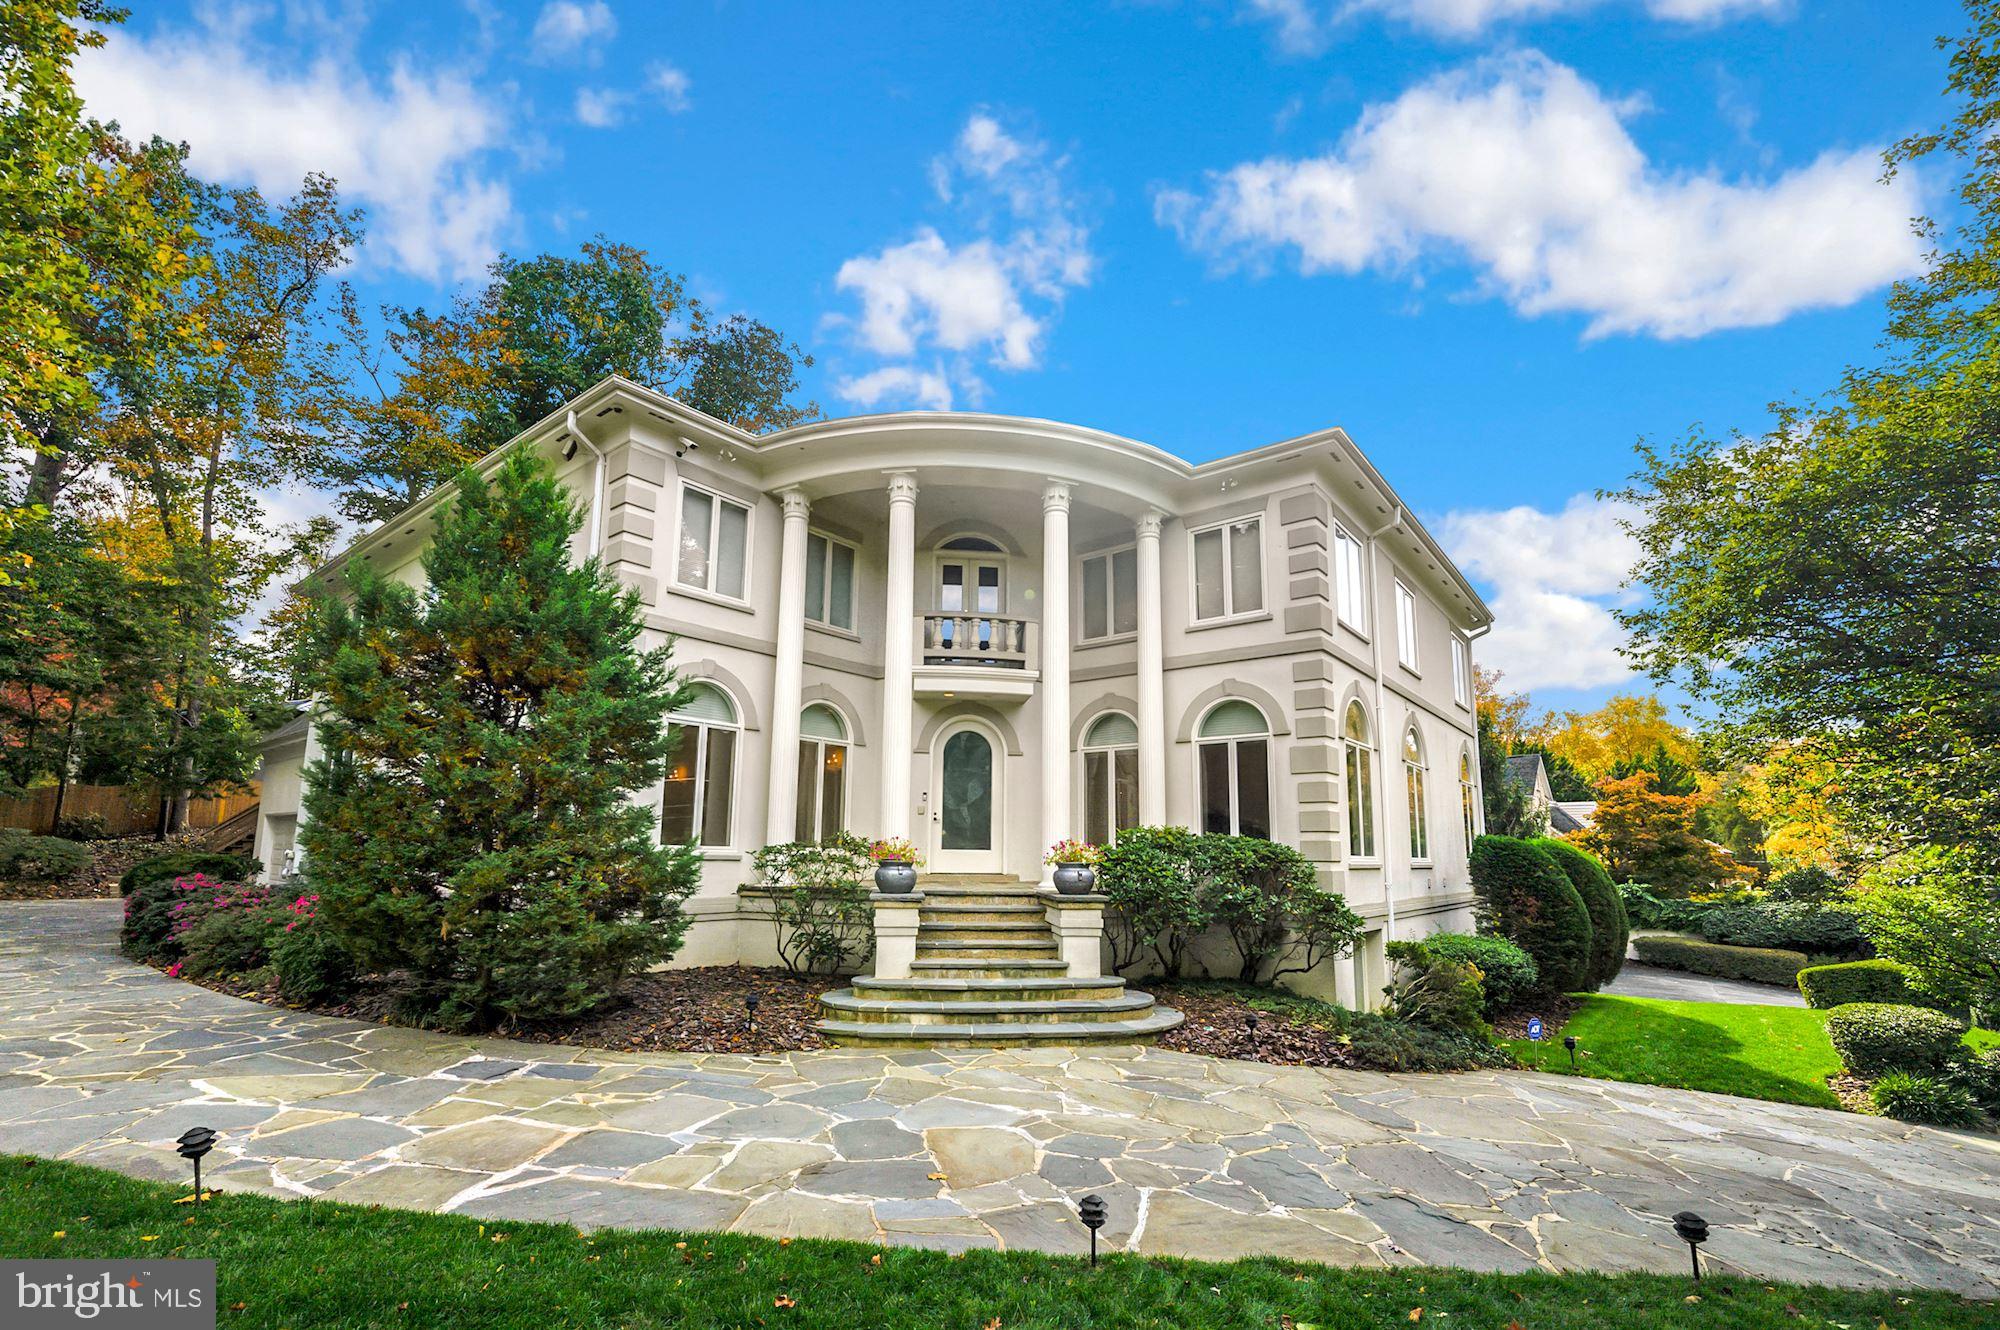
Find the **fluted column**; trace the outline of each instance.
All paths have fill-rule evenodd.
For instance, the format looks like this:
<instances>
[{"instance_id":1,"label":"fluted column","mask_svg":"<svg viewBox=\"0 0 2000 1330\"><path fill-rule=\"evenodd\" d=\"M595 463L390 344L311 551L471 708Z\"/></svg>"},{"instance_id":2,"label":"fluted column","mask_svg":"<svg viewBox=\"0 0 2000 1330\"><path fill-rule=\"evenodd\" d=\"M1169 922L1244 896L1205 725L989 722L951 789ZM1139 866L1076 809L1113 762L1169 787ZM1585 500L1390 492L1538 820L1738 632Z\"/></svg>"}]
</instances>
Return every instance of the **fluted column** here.
<instances>
[{"instance_id":1,"label":"fluted column","mask_svg":"<svg viewBox=\"0 0 2000 1330\"><path fill-rule=\"evenodd\" d=\"M1041 736L1042 848L1071 835L1070 725L1070 552L1069 529L1070 490L1067 484L1051 480L1044 490L1043 567L1040 679ZM1052 868L1043 868L1044 884L1053 885Z\"/></svg>"},{"instance_id":2,"label":"fluted column","mask_svg":"<svg viewBox=\"0 0 2000 1330\"><path fill-rule=\"evenodd\" d=\"M908 838L911 832L910 796L914 672L913 653L915 605L915 505L917 489L913 472L895 472L890 475L884 642L883 713L879 757L881 776L880 826L886 836Z\"/></svg>"},{"instance_id":3,"label":"fluted column","mask_svg":"<svg viewBox=\"0 0 2000 1330\"><path fill-rule=\"evenodd\" d=\"M1143 826L1165 825L1167 768L1164 703L1164 667L1161 576L1161 532L1163 513L1149 510L1137 523L1136 571L1137 575L1137 612L1136 677L1139 775L1139 819Z\"/></svg>"},{"instance_id":4,"label":"fluted column","mask_svg":"<svg viewBox=\"0 0 2000 1330\"><path fill-rule=\"evenodd\" d=\"M805 612L807 541L810 504L802 491L790 488L779 495L784 510L777 604L777 626L770 739L769 787L765 844L779 844L795 840Z\"/></svg>"}]
</instances>

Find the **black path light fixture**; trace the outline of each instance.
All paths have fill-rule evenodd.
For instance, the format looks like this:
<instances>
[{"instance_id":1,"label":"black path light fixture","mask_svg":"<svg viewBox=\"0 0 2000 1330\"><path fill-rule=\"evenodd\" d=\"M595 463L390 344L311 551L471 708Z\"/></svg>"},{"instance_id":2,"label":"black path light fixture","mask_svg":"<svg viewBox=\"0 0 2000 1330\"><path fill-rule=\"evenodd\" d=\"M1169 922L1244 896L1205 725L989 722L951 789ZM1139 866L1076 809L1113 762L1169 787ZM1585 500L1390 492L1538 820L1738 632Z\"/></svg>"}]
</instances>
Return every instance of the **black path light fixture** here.
<instances>
[{"instance_id":1,"label":"black path light fixture","mask_svg":"<svg viewBox=\"0 0 2000 1330\"><path fill-rule=\"evenodd\" d=\"M1090 1262L1093 1267L1097 1264L1097 1234L1107 1221L1107 1206L1102 1197L1093 1193L1085 1196L1079 1204L1079 1217L1090 1233Z\"/></svg>"},{"instance_id":2,"label":"black path light fixture","mask_svg":"<svg viewBox=\"0 0 2000 1330\"><path fill-rule=\"evenodd\" d=\"M753 1035L757 1029L757 1011L761 998L755 991L746 993L744 1000L748 1029Z\"/></svg>"},{"instance_id":3,"label":"black path light fixture","mask_svg":"<svg viewBox=\"0 0 2000 1330\"><path fill-rule=\"evenodd\" d=\"M1574 1035L1565 1035L1562 1042L1568 1056L1571 1069L1576 1069L1578 1042Z\"/></svg>"},{"instance_id":4,"label":"black path light fixture","mask_svg":"<svg viewBox=\"0 0 2000 1330\"><path fill-rule=\"evenodd\" d=\"M201 1162L203 1157L210 1152L218 1138L218 1134L214 1129L206 1127L194 1127L183 1133L176 1141L177 1154L192 1162L194 1175L194 1198L197 1205L201 1203L202 1194L201 1175Z\"/></svg>"},{"instance_id":5,"label":"black path light fixture","mask_svg":"<svg viewBox=\"0 0 2000 1330\"><path fill-rule=\"evenodd\" d=\"M1260 1018L1255 1010L1247 1010L1245 1017L1245 1024L1253 1048L1257 1047L1260 1024Z\"/></svg>"},{"instance_id":6,"label":"black path light fixture","mask_svg":"<svg viewBox=\"0 0 2000 1330\"><path fill-rule=\"evenodd\" d=\"M1683 1211L1673 1215L1674 1230L1678 1237L1689 1246L1694 1280L1698 1282L1702 1278L1698 1247L1707 1240L1710 1234L1709 1226L1701 1216L1691 1211Z\"/></svg>"}]
</instances>

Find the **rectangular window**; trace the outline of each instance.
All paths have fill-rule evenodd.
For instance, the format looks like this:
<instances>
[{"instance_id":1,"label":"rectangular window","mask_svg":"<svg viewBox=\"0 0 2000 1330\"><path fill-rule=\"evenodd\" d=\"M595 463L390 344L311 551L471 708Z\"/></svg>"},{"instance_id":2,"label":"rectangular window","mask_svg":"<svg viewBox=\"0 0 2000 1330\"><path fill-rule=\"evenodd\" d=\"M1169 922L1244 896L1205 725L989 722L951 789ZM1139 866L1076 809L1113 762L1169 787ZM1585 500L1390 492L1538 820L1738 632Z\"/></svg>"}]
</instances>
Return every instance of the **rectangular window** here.
<instances>
[{"instance_id":1,"label":"rectangular window","mask_svg":"<svg viewBox=\"0 0 2000 1330\"><path fill-rule=\"evenodd\" d=\"M1089 556L1082 561L1083 587L1083 615L1082 638L1087 641L1137 631L1136 548L1127 548Z\"/></svg>"},{"instance_id":2,"label":"rectangular window","mask_svg":"<svg viewBox=\"0 0 2000 1330\"><path fill-rule=\"evenodd\" d=\"M1409 825L1409 848L1412 862L1418 864L1428 863L1430 858L1424 771L1420 765L1406 763L1406 779Z\"/></svg>"},{"instance_id":3,"label":"rectangular window","mask_svg":"<svg viewBox=\"0 0 2000 1330\"><path fill-rule=\"evenodd\" d=\"M1195 592L1195 618L1201 621L1254 613L1263 609L1263 575L1261 518L1248 518L1193 534L1193 553Z\"/></svg>"},{"instance_id":4,"label":"rectangular window","mask_svg":"<svg viewBox=\"0 0 2000 1330\"><path fill-rule=\"evenodd\" d=\"M1414 672L1418 670L1418 652L1415 597L1399 580L1395 586L1397 625L1397 646L1399 663Z\"/></svg>"},{"instance_id":5,"label":"rectangular window","mask_svg":"<svg viewBox=\"0 0 2000 1330\"><path fill-rule=\"evenodd\" d=\"M1468 651L1464 641L1455 636L1451 640L1453 696L1458 705L1469 708L1472 704Z\"/></svg>"},{"instance_id":6,"label":"rectangular window","mask_svg":"<svg viewBox=\"0 0 2000 1330\"><path fill-rule=\"evenodd\" d=\"M1341 622L1363 633L1369 630L1361 545L1343 529L1336 527L1334 534L1336 593L1338 616Z\"/></svg>"},{"instance_id":7,"label":"rectangular window","mask_svg":"<svg viewBox=\"0 0 2000 1330\"><path fill-rule=\"evenodd\" d=\"M853 595L855 554L853 547L816 533L809 533L807 539L805 616L808 620L841 629L853 630Z\"/></svg>"},{"instance_id":8,"label":"rectangular window","mask_svg":"<svg viewBox=\"0 0 2000 1330\"><path fill-rule=\"evenodd\" d=\"M682 491L680 546L676 577L680 584L739 601L745 597L748 507L692 486L685 486Z\"/></svg>"},{"instance_id":9,"label":"rectangular window","mask_svg":"<svg viewBox=\"0 0 2000 1330\"><path fill-rule=\"evenodd\" d=\"M691 841L705 847L727 846L730 842L730 829L736 730L675 721L675 738L668 756L662 796L661 833L662 843L677 844Z\"/></svg>"}]
</instances>

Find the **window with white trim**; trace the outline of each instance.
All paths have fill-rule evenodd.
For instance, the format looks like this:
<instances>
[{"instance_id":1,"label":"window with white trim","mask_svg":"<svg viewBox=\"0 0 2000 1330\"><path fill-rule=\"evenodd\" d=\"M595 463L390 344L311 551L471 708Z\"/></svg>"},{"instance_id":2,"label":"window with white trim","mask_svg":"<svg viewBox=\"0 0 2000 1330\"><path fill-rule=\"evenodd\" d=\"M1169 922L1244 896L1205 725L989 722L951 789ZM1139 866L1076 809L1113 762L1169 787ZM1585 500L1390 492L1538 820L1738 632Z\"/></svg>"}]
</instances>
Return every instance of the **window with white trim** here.
<instances>
[{"instance_id":1,"label":"window with white trim","mask_svg":"<svg viewBox=\"0 0 2000 1330\"><path fill-rule=\"evenodd\" d=\"M810 621L849 631L854 627L853 600L856 552L853 546L816 532L807 535L805 618Z\"/></svg>"},{"instance_id":2,"label":"window with white trim","mask_svg":"<svg viewBox=\"0 0 2000 1330\"><path fill-rule=\"evenodd\" d=\"M1413 864L1427 864L1430 860L1425 772L1422 745L1414 723L1406 731L1403 742L1403 757L1405 766L1410 858Z\"/></svg>"},{"instance_id":3,"label":"window with white trim","mask_svg":"<svg viewBox=\"0 0 2000 1330\"><path fill-rule=\"evenodd\" d=\"M1468 649L1464 640L1454 635L1451 639L1453 697L1459 706L1468 708L1472 706Z\"/></svg>"},{"instance_id":4,"label":"window with white trim","mask_svg":"<svg viewBox=\"0 0 2000 1330\"><path fill-rule=\"evenodd\" d=\"M1474 783L1472 763L1469 751L1462 751L1459 767L1459 781L1461 788L1461 805L1465 843L1468 853L1477 837L1478 812L1478 800Z\"/></svg>"},{"instance_id":5,"label":"window with white trim","mask_svg":"<svg viewBox=\"0 0 2000 1330\"><path fill-rule=\"evenodd\" d=\"M746 598L747 535L749 507L690 484L682 488L677 583L737 601Z\"/></svg>"},{"instance_id":6,"label":"window with white trim","mask_svg":"<svg viewBox=\"0 0 2000 1330\"><path fill-rule=\"evenodd\" d=\"M807 705L801 713L796 796L795 841L820 844L840 834L844 828L844 798L849 760L847 728L839 713L824 704Z\"/></svg>"},{"instance_id":7,"label":"window with white trim","mask_svg":"<svg viewBox=\"0 0 2000 1330\"><path fill-rule=\"evenodd\" d=\"M1083 738L1085 825L1085 837L1090 843L1102 846L1111 843L1120 831L1138 825L1138 729L1132 717L1120 712L1106 712L1091 723Z\"/></svg>"},{"instance_id":8,"label":"window with white trim","mask_svg":"<svg viewBox=\"0 0 2000 1330\"><path fill-rule=\"evenodd\" d=\"M1136 546L1089 555L1082 560L1082 640L1088 641L1136 632L1137 623Z\"/></svg>"},{"instance_id":9,"label":"window with white trim","mask_svg":"<svg viewBox=\"0 0 2000 1330\"><path fill-rule=\"evenodd\" d=\"M1400 664L1414 672L1418 670L1418 648L1416 614L1416 601L1412 592L1398 580L1395 585L1398 660Z\"/></svg>"},{"instance_id":10,"label":"window with white trim","mask_svg":"<svg viewBox=\"0 0 2000 1330\"><path fill-rule=\"evenodd\" d=\"M1376 855L1373 785L1373 757L1368 720L1362 704L1357 700L1349 703L1343 722L1347 817L1347 855L1350 860L1374 860Z\"/></svg>"},{"instance_id":11,"label":"window with white trim","mask_svg":"<svg viewBox=\"0 0 2000 1330\"><path fill-rule=\"evenodd\" d=\"M1194 617L1197 621L1224 619L1263 610L1262 518L1248 517L1198 531L1192 534Z\"/></svg>"},{"instance_id":12,"label":"window with white trim","mask_svg":"<svg viewBox=\"0 0 2000 1330\"><path fill-rule=\"evenodd\" d=\"M1252 703L1233 698L1217 705L1202 718L1196 743L1202 828L1206 832L1270 839L1271 831L1270 725L1263 713Z\"/></svg>"},{"instance_id":13,"label":"window with white trim","mask_svg":"<svg viewBox=\"0 0 2000 1330\"><path fill-rule=\"evenodd\" d=\"M710 848L730 845L734 779L740 724L736 707L725 692L709 684L695 684L683 705L670 716L672 739L666 765L661 812L661 839L663 843L691 843Z\"/></svg>"},{"instance_id":14,"label":"window with white trim","mask_svg":"<svg viewBox=\"0 0 2000 1330\"><path fill-rule=\"evenodd\" d=\"M1338 616L1341 622L1365 634L1368 630L1367 596L1361 544L1344 529L1336 526L1334 533L1335 579Z\"/></svg>"}]
</instances>

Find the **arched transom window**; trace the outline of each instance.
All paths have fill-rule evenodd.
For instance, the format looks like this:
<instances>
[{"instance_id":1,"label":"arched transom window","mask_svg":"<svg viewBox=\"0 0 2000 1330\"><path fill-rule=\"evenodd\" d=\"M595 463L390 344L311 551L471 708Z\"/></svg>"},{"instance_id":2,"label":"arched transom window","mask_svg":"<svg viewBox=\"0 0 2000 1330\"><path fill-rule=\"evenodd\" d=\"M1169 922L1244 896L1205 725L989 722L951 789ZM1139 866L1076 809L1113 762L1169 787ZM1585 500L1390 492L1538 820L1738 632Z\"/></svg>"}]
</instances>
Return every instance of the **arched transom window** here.
<instances>
[{"instance_id":1,"label":"arched transom window","mask_svg":"<svg viewBox=\"0 0 2000 1330\"><path fill-rule=\"evenodd\" d=\"M1138 824L1138 732L1135 720L1121 712L1106 712L1093 721L1083 738L1085 825L1085 838L1097 845L1109 844L1120 831Z\"/></svg>"},{"instance_id":2,"label":"arched transom window","mask_svg":"<svg viewBox=\"0 0 2000 1330\"><path fill-rule=\"evenodd\" d=\"M708 848L731 845L734 773L740 726L736 705L722 689L706 683L692 686L686 701L669 719L675 736L668 759L662 799L661 838L666 844L691 842Z\"/></svg>"},{"instance_id":3,"label":"arched transom window","mask_svg":"<svg viewBox=\"0 0 2000 1330\"><path fill-rule=\"evenodd\" d=\"M1266 717L1253 703L1233 698L1217 705L1204 716L1197 734L1198 777L1203 831L1269 838L1271 834L1270 726Z\"/></svg>"},{"instance_id":4,"label":"arched transom window","mask_svg":"<svg viewBox=\"0 0 2000 1330\"><path fill-rule=\"evenodd\" d=\"M1425 864L1430 860L1425 772L1422 744L1416 728L1413 723L1405 732L1403 742L1403 758L1405 769L1409 824L1409 851L1412 864Z\"/></svg>"},{"instance_id":5,"label":"arched transom window","mask_svg":"<svg viewBox=\"0 0 2000 1330\"><path fill-rule=\"evenodd\" d=\"M844 720L832 707L817 703L805 707L801 713L795 839L802 842L823 842L844 831L844 799L849 761L848 731Z\"/></svg>"},{"instance_id":6,"label":"arched transom window","mask_svg":"<svg viewBox=\"0 0 2000 1330\"><path fill-rule=\"evenodd\" d=\"M1347 814L1347 854L1350 860L1373 860L1376 856L1373 775L1373 754L1367 715L1361 703L1357 700L1349 703L1343 719L1344 758Z\"/></svg>"}]
</instances>

